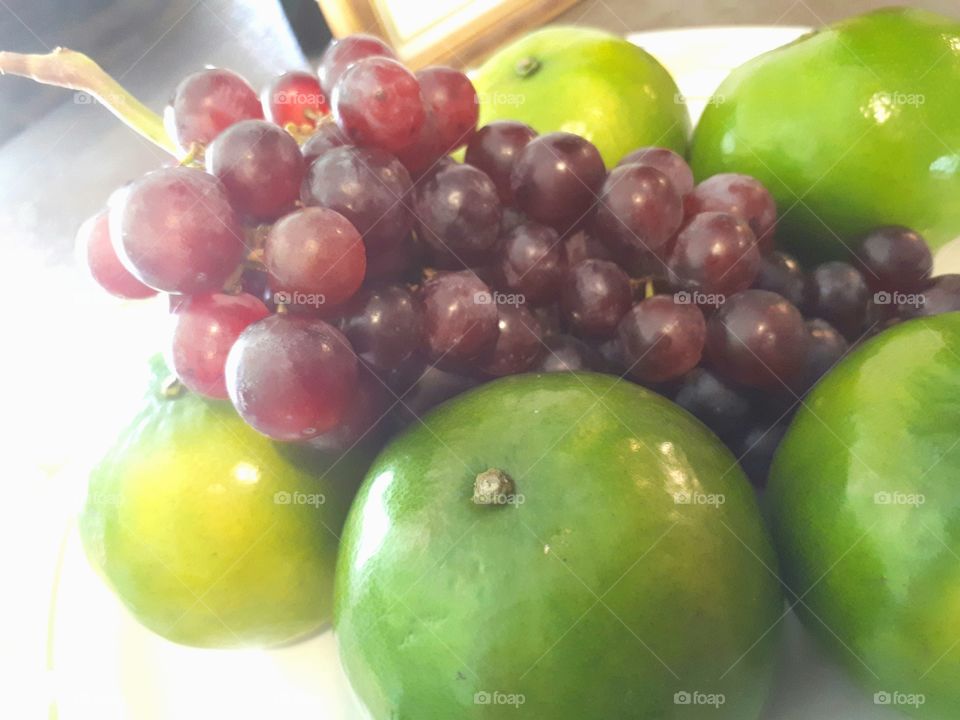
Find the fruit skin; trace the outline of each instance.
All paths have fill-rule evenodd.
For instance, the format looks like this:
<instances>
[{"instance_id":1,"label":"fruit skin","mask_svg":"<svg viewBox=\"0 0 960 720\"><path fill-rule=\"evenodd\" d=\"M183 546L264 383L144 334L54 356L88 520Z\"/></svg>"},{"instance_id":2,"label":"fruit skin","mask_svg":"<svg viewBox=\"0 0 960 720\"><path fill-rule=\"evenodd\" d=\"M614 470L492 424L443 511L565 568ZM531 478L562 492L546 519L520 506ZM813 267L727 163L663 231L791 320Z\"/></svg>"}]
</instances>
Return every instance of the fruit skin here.
<instances>
[{"instance_id":1,"label":"fruit skin","mask_svg":"<svg viewBox=\"0 0 960 720\"><path fill-rule=\"evenodd\" d=\"M960 22L917 9L891 8L848 19L750 61L733 71L716 91L723 101L708 106L694 133L690 159L698 180L722 172L746 173L760 179L774 195L783 216L778 220L778 236L786 249L808 262L843 258L848 252L837 236L850 247L870 228L884 224L902 224L922 233L934 249L960 235L960 169L948 148L960 146L960 95L954 90L960 81Z\"/></svg>"},{"instance_id":2,"label":"fruit skin","mask_svg":"<svg viewBox=\"0 0 960 720\"><path fill-rule=\"evenodd\" d=\"M337 568L335 622L341 656L353 686L376 720L419 718L530 718L560 720L591 718L688 718L691 707L674 704L674 693L687 689L726 693L726 700L709 717L756 719L770 678L776 631L763 636L782 612L775 558L751 493L731 454L698 421L659 395L619 379L589 372L516 375L490 383L445 404L387 447L374 462L347 520ZM510 474L523 504L478 507L471 502L475 474L496 467ZM724 493L723 505L676 504L674 492ZM523 705L475 704L475 692L523 693Z\"/></svg>"},{"instance_id":3,"label":"fruit skin","mask_svg":"<svg viewBox=\"0 0 960 720\"><path fill-rule=\"evenodd\" d=\"M87 497L79 519L80 536L91 563L139 622L171 641L205 647L270 646L289 642L318 630L331 619L332 581L339 533L353 493L366 467L370 449L359 450L334 464L335 458L273 443L245 425L227 403L208 401L189 393L175 399L162 398L161 387L169 373L159 356L149 366L149 386L141 408L90 474ZM301 499L324 495L324 503L289 502L297 492Z\"/></svg>"},{"instance_id":4,"label":"fruit skin","mask_svg":"<svg viewBox=\"0 0 960 720\"><path fill-rule=\"evenodd\" d=\"M960 594L960 495L955 482L960 469L960 312L901 323L871 340L848 357L820 382L798 413L775 457L768 492L773 527L787 586L804 599L797 609L804 621L862 681L867 692L923 693L926 699L915 716L943 720L960 716L960 644L960 615L956 612ZM894 492L904 501L892 503Z\"/></svg>"},{"instance_id":5,"label":"fruit skin","mask_svg":"<svg viewBox=\"0 0 960 720\"><path fill-rule=\"evenodd\" d=\"M505 46L486 61L472 78L481 101L479 127L495 120L517 120L528 124L541 134L556 131L565 131L580 135L596 145L608 167L614 167L626 153L643 146L662 146L685 154L690 128L689 115L673 78L652 56L626 40L598 30L559 26L539 30ZM526 75L518 69L518 62L528 58L536 59L540 66Z\"/></svg>"}]
</instances>

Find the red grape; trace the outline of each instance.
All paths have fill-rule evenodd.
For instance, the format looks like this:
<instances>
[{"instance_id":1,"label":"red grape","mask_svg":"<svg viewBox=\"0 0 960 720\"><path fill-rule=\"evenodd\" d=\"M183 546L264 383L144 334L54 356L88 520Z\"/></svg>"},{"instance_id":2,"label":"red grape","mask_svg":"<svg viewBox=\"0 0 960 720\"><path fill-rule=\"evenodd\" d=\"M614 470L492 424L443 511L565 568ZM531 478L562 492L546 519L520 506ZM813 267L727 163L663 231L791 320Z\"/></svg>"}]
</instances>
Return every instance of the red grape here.
<instances>
[{"instance_id":1,"label":"red grape","mask_svg":"<svg viewBox=\"0 0 960 720\"><path fill-rule=\"evenodd\" d=\"M78 251L86 264L93 279L107 292L117 297L127 299L141 299L151 297L157 294L156 290L143 284L127 270L118 257L111 241L108 224L108 211L102 210L84 222L77 232L76 240Z\"/></svg>"},{"instance_id":2,"label":"red grape","mask_svg":"<svg viewBox=\"0 0 960 720\"><path fill-rule=\"evenodd\" d=\"M930 278L933 267L933 257L930 249L923 237L914 231L901 226L884 226L871 231L861 242L855 254L855 258L865 280L872 290L909 293L922 287Z\"/></svg>"},{"instance_id":3,"label":"red grape","mask_svg":"<svg viewBox=\"0 0 960 720\"><path fill-rule=\"evenodd\" d=\"M333 114L340 129L356 145L377 147L395 153L413 144L417 140L426 116L426 109L419 83L414 75L396 60L380 57L371 57L357 62L347 69L333 90L332 102Z\"/></svg>"},{"instance_id":4,"label":"red grape","mask_svg":"<svg viewBox=\"0 0 960 720\"><path fill-rule=\"evenodd\" d=\"M803 370L808 343L808 333L803 317L798 310L781 296L768 291L751 289L731 296L707 322L707 355L723 376L743 385L766 389L792 388Z\"/></svg>"},{"instance_id":5,"label":"red grape","mask_svg":"<svg viewBox=\"0 0 960 720\"><path fill-rule=\"evenodd\" d=\"M295 139L285 130L269 122L258 120L238 122L223 132L210 145L205 155L206 170L222 182L235 209L240 213L256 220L273 220L292 208L299 195L300 185L305 172L305 162Z\"/></svg>"},{"instance_id":6,"label":"red grape","mask_svg":"<svg viewBox=\"0 0 960 720\"><path fill-rule=\"evenodd\" d=\"M348 299L360 286L364 277L366 262L365 250L360 234L348 220L333 210L311 207L287 215L275 224L268 235L264 250L264 262L269 274L269 283L276 301L293 305L334 306Z\"/></svg>"},{"instance_id":7,"label":"red grape","mask_svg":"<svg viewBox=\"0 0 960 720\"><path fill-rule=\"evenodd\" d=\"M483 171L489 176L496 186L501 200L506 205L513 205L513 198L510 182L512 169L520 152L537 134L530 126L514 121L494 121L478 130L470 139L466 150L465 161Z\"/></svg>"},{"instance_id":8,"label":"red grape","mask_svg":"<svg viewBox=\"0 0 960 720\"><path fill-rule=\"evenodd\" d=\"M534 367L539 359L544 349L542 342L543 330L535 316L524 305L497 303L499 333L494 345L481 359L479 365L484 373L497 377L525 372Z\"/></svg>"},{"instance_id":9,"label":"red grape","mask_svg":"<svg viewBox=\"0 0 960 720\"><path fill-rule=\"evenodd\" d=\"M437 123L437 132L440 143L445 152L449 152L467 143L476 127L479 114L479 100L473 84L465 74L452 68L440 66L434 66L418 71L416 75L421 87L423 96Z\"/></svg>"},{"instance_id":10,"label":"red grape","mask_svg":"<svg viewBox=\"0 0 960 720\"><path fill-rule=\"evenodd\" d=\"M635 305L619 322L618 335L629 374L643 382L658 383L676 378L688 372L698 365L702 356L705 342L706 326L702 312L695 305L675 303L672 297L661 295L648 298Z\"/></svg>"},{"instance_id":11,"label":"red grape","mask_svg":"<svg viewBox=\"0 0 960 720\"><path fill-rule=\"evenodd\" d=\"M227 356L235 341L246 327L270 314L263 302L249 294L228 295L221 292L189 296L176 310L172 340L172 356L173 370L188 389L206 396L219 399L227 399L227 394L224 373Z\"/></svg>"},{"instance_id":12,"label":"red grape","mask_svg":"<svg viewBox=\"0 0 960 720\"><path fill-rule=\"evenodd\" d=\"M664 174L670 181L678 193L682 196L689 194L694 188L694 177L691 169L682 156L666 148L654 147L645 147L634 151L623 157L617 167L634 164L655 168Z\"/></svg>"},{"instance_id":13,"label":"red grape","mask_svg":"<svg viewBox=\"0 0 960 720\"><path fill-rule=\"evenodd\" d=\"M245 119L263 119L263 110L256 93L242 77L229 70L214 68L203 70L189 75L180 82L165 113L165 122L170 134L185 152L194 142L205 146L230 125Z\"/></svg>"},{"instance_id":14,"label":"red grape","mask_svg":"<svg viewBox=\"0 0 960 720\"><path fill-rule=\"evenodd\" d=\"M332 42L324 52L318 67L318 78L321 85L328 94L332 92L339 79L348 68L358 61L370 57L383 57L396 59L396 55L390 46L378 38L370 35L360 34L354 34Z\"/></svg>"},{"instance_id":15,"label":"red grape","mask_svg":"<svg viewBox=\"0 0 960 720\"><path fill-rule=\"evenodd\" d=\"M631 307L632 295L629 278L623 270L611 261L588 259L572 267L562 291L562 306L566 320L574 331L582 335L596 337L608 337L614 334L620 320Z\"/></svg>"},{"instance_id":16,"label":"red grape","mask_svg":"<svg viewBox=\"0 0 960 720\"><path fill-rule=\"evenodd\" d=\"M419 301L404 287L397 285L389 285L381 288L361 291L353 298L345 310L341 324L341 329L350 341L360 359L378 372L385 373L402 364L422 347L422 311Z\"/></svg>"},{"instance_id":17,"label":"red grape","mask_svg":"<svg viewBox=\"0 0 960 720\"><path fill-rule=\"evenodd\" d=\"M675 283L684 288L722 296L728 296L750 287L757 275L760 264L760 255L753 232L745 222L731 214L720 212L704 212L694 217L678 234L668 261L668 265Z\"/></svg>"},{"instance_id":18,"label":"red grape","mask_svg":"<svg viewBox=\"0 0 960 720\"><path fill-rule=\"evenodd\" d=\"M452 361L473 359L495 344L498 333L498 313L490 288L471 271L440 272L424 283L421 289L421 297L424 315L424 334L430 357L435 360L446 357Z\"/></svg>"},{"instance_id":19,"label":"red grape","mask_svg":"<svg viewBox=\"0 0 960 720\"><path fill-rule=\"evenodd\" d=\"M732 173L725 173L712 176L696 186L692 192L685 197L685 209L687 217L710 211L722 212L734 214L748 223L755 236L762 253L773 249L777 210L775 201L767 189L757 180L750 176Z\"/></svg>"},{"instance_id":20,"label":"red grape","mask_svg":"<svg viewBox=\"0 0 960 720\"><path fill-rule=\"evenodd\" d=\"M564 256L567 266L571 267L586 259L614 260L614 255L608 248L586 229L580 228L566 235L563 240Z\"/></svg>"},{"instance_id":21,"label":"red grape","mask_svg":"<svg viewBox=\"0 0 960 720\"><path fill-rule=\"evenodd\" d=\"M135 277L147 285L166 292L189 294L219 289L235 271L246 253L241 227L222 184L214 177L201 170L185 167L172 167L154 171L137 180L111 199L110 218L110 234L118 256Z\"/></svg>"},{"instance_id":22,"label":"red grape","mask_svg":"<svg viewBox=\"0 0 960 720\"><path fill-rule=\"evenodd\" d=\"M318 124L316 131L301 145L301 151L308 165L330 149L349 144L349 142L332 119L326 119Z\"/></svg>"},{"instance_id":23,"label":"red grape","mask_svg":"<svg viewBox=\"0 0 960 720\"><path fill-rule=\"evenodd\" d=\"M511 189L516 205L533 220L550 225L563 232L574 223L584 217L595 201L606 176L605 165L596 147L582 137L567 132L556 132L534 138L521 150L511 171Z\"/></svg>"},{"instance_id":24,"label":"red grape","mask_svg":"<svg viewBox=\"0 0 960 720\"><path fill-rule=\"evenodd\" d=\"M778 293L784 297L793 304L799 307L805 302L807 281L806 276L802 268L795 258L788 254L777 251L772 251L761 257L758 273L753 283L753 287Z\"/></svg>"},{"instance_id":25,"label":"red grape","mask_svg":"<svg viewBox=\"0 0 960 720\"><path fill-rule=\"evenodd\" d=\"M810 316L825 319L849 339L856 340L862 331L868 310L869 289L863 275L853 266L845 262L833 261L818 265L811 275L808 287L807 312Z\"/></svg>"},{"instance_id":26,"label":"red grape","mask_svg":"<svg viewBox=\"0 0 960 720\"><path fill-rule=\"evenodd\" d=\"M523 295L526 301L532 304L540 304L554 301L559 294L565 270L562 244L556 231L547 226L528 222L518 226L503 238L500 250L500 271L506 287Z\"/></svg>"},{"instance_id":27,"label":"red grape","mask_svg":"<svg viewBox=\"0 0 960 720\"><path fill-rule=\"evenodd\" d=\"M446 151L438 129L438 121L433 109L427 108L425 117L416 140L410 145L397 151L395 155L413 177L421 177L439 166L439 160L446 157Z\"/></svg>"},{"instance_id":28,"label":"red grape","mask_svg":"<svg viewBox=\"0 0 960 720\"><path fill-rule=\"evenodd\" d=\"M336 329L319 319L301 316L272 315L247 327L234 344L228 355L225 374L229 397L242 418L259 432L279 441L305 440L332 429L344 418L355 396L358 376L357 360L347 339Z\"/></svg>"},{"instance_id":29,"label":"red grape","mask_svg":"<svg viewBox=\"0 0 960 720\"><path fill-rule=\"evenodd\" d=\"M338 423L329 430L313 437L306 442L309 447L325 452L343 453L363 441L379 435L378 431L388 411L396 401L394 397L380 380L361 366L356 385L355 392Z\"/></svg>"},{"instance_id":30,"label":"red grape","mask_svg":"<svg viewBox=\"0 0 960 720\"><path fill-rule=\"evenodd\" d=\"M300 128L304 127L311 128L316 126L320 117L329 113L329 104L318 78L311 73L300 71L288 71L272 79L262 90L261 101L266 118L282 127L292 124Z\"/></svg>"}]
</instances>

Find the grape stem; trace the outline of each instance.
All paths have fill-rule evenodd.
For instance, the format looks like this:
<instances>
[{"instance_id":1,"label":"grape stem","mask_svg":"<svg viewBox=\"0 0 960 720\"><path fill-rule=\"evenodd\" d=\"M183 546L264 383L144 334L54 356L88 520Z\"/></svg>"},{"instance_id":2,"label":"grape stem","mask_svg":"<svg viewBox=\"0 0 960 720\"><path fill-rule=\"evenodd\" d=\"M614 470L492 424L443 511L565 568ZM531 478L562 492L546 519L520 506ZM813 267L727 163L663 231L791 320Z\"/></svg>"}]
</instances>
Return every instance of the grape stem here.
<instances>
[{"instance_id":1,"label":"grape stem","mask_svg":"<svg viewBox=\"0 0 960 720\"><path fill-rule=\"evenodd\" d=\"M82 53L59 47L47 54L28 54L0 51L0 74L10 74L29 78L37 82L83 92L93 96L129 127L178 159L181 154L165 130L162 118L140 102L89 57Z\"/></svg>"}]
</instances>

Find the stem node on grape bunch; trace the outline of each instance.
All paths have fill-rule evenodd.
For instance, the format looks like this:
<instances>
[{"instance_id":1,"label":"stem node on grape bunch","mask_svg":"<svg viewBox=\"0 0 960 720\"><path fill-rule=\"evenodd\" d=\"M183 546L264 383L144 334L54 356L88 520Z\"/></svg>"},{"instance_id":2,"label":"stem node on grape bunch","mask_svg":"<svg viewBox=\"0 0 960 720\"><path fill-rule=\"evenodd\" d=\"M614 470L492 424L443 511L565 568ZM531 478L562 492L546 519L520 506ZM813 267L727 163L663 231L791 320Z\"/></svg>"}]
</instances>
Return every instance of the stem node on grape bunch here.
<instances>
[{"instance_id":1,"label":"stem node on grape bunch","mask_svg":"<svg viewBox=\"0 0 960 720\"><path fill-rule=\"evenodd\" d=\"M85 93L95 98L129 127L175 157L181 156L176 146L165 130L162 118L144 105L124 88L87 55L65 48L59 47L46 54L25 54L0 50L0 74L10 74L28 78L37 82Z\"/></svg>"}]
</instances>

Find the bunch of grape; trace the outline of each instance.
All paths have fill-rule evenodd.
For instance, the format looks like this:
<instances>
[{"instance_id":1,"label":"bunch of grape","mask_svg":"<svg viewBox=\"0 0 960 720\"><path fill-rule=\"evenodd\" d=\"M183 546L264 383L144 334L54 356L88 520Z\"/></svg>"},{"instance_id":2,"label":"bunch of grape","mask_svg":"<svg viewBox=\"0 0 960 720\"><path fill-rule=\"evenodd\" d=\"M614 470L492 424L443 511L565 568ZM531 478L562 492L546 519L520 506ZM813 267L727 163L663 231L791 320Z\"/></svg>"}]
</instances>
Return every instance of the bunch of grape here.
<instances>
[{"instance_id":1,"label":"bunch of grape","mask_svg":"<svg viewBox=\"0 0 960 720\"><path fill-rule=\"evenodd\" d=\"M164 120L186 157L180 165L156 170L118 190L80 232L91 274L107 291L127 299L167 293L175 320L170 349L173 367L184 387L212 398L230 400L247 423L271 438L344 450L388 417L400 425L449 396L490 378L528 371L611 371L667 394L723 437L758 478L791 410L819 376L865 335L908 316L960 308L960 276L929 279L932 262L922 238L903 228L881 228L868 236L849 263L827 263L806 274L793 258L773 248L777 210L769 191L749 176L720 174L697 185L682 157L664 148L639 148L608 173L595 146L577 135L561 132L540 135L523 123L502 121L477 129L478 97L466 74L441 66L410 73L383 42L365 35L334 41L315 73L287 72L270 83L259 97L243 78L224 69L208 69L186 77L177 88ZM449 153L466 146L464 163L454 162Z\"/></svg>"}]
</instances>

